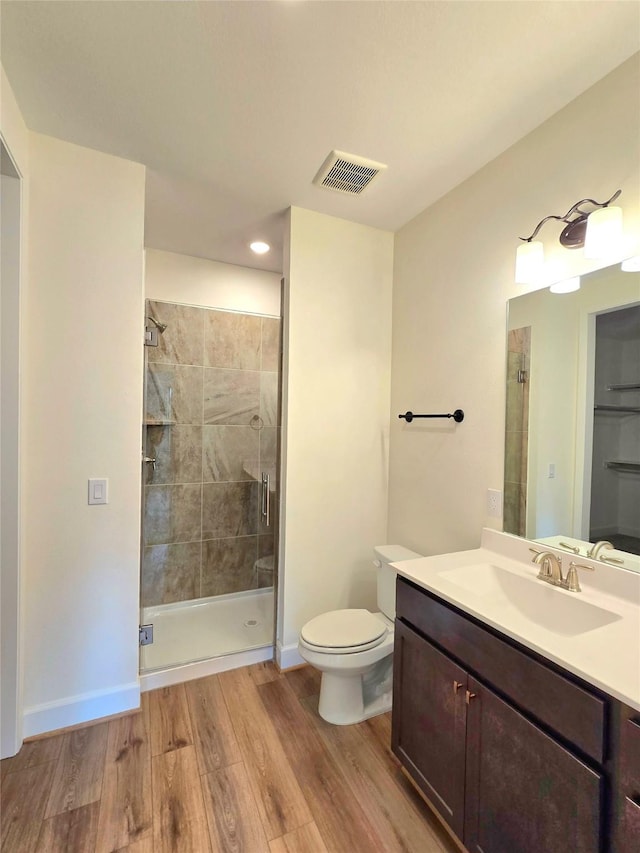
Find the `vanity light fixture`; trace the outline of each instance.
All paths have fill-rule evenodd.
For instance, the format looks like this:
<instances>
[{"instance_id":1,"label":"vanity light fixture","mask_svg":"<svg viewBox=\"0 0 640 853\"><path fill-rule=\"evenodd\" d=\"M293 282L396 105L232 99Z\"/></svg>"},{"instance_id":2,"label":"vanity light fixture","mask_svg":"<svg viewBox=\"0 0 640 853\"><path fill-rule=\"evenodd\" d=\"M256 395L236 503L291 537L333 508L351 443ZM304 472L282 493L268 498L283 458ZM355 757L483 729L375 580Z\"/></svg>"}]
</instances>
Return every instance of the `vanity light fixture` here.
<instances>
[{"instance_id":1,"label":"vanity light fixture","mask_svg":"<svg viewBox=\"0 0 640 853\"><path fill-rule=\"evenodd\" d=\"M633 257L623 260L621 264L621 270L628 272L640 272L640 255L638 255Z\"/></svg>"},{"instance_id":2,"label":"vanity light fixture","mask_svg":"<svg viewBox=\"0 0 640 853\"><path fill-rule=\"evenodd\" d=\"M270 250L270 246L266 242L260 241L255 241L250 244L250 248L254 253L259 254L265 254Z\"/></svg>"},{"instance_id":3,"label":"vanity light fixture","mask_svg":"<svg viewBox=\"0 0 640 853\"><path fill-rule=\"evenodd\" d=\"M622 209L608 206L621 194L620 188L606 201L601 203L589 198L583 199L573 205L564 216L550 215L543 218L528 238L519 238L523 242L518 248L516 258L516 283L535 284L540 278L544 261L543 243L534 240L543 225L550 220L566 223L559 237L560 244L566 248L578 248L585 247L585 258L610 258L619 252L622 235ZM588 204L592 209L583 209Z\"/></svg>"},{"instance_id":4,"label":"vanity light fixture","mask_svg":"<svg viewBox=\"0 0 640 853\"><path fill-rule=\"evenodd\" d=\"M573 277L571 278L557 282L551 285L549 289L552 293L563 294L573 292L580 288L580 277Z\"/></svg>"}]
</instances>

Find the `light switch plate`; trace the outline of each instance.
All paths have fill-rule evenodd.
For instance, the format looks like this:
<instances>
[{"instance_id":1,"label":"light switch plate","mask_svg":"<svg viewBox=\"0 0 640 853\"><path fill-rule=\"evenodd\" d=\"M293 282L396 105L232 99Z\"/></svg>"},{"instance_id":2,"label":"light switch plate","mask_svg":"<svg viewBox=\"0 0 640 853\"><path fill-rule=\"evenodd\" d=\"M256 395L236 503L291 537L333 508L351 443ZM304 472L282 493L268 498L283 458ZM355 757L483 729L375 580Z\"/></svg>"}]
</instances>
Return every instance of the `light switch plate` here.
<instances>
[{"instance_id":1,"label":"light switch plate","mask_svg":"<svg viewBox=\"0 0 640 853\"><path fill-rule=\"evenodd\" d=\"M104 479L93 478L88 480L88 505L100 505L108 503L108 479L104 478Z\"/></svg>"}]
</instances>

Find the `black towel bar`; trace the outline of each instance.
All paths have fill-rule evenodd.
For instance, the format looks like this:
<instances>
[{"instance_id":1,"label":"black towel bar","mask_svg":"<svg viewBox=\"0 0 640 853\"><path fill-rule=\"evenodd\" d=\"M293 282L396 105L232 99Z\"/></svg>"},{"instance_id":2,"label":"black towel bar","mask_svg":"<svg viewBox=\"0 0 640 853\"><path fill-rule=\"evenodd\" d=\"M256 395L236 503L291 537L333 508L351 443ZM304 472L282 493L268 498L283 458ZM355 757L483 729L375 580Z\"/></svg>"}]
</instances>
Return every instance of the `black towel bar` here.
<instances>
[{"instance_id":1,"label":"black towel bar","mask_svg":"<svg viewBox=\"0 0 640 853\"><path fill-rule=\"evenodd\" d=\"M399 419L405 419L409 424L413 419L420 418L453 418L456 423L461 423L464 419L464 412L460 409L456 409L453 413L441 414L415 414L409 410L404 414L398 414Z\"/></svg>"}]
</instances>

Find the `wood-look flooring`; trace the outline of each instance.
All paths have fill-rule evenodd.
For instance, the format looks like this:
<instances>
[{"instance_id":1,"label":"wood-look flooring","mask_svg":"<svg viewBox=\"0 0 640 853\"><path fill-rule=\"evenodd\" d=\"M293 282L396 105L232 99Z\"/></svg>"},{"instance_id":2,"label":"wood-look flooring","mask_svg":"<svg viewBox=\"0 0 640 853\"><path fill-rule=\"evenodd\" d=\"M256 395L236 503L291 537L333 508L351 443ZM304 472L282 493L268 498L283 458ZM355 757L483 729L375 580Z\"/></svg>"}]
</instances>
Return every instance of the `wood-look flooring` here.
<instances>
[{"instance_id":1,"label":"wood-look flooring","mask_svg":"<svg viewBox=\"0 0 640 853\"><path fill-rule=\"evenodd\" d=\"M456 848L407 781L390 749L390 713L347 728L327 724L316 714L320 675L310 667L281 674L273 664L267 662L144 694L140 712L24 744L18 756L1 761L1 853L217 853L454 853Z\"/></svg>"}]
</instances>

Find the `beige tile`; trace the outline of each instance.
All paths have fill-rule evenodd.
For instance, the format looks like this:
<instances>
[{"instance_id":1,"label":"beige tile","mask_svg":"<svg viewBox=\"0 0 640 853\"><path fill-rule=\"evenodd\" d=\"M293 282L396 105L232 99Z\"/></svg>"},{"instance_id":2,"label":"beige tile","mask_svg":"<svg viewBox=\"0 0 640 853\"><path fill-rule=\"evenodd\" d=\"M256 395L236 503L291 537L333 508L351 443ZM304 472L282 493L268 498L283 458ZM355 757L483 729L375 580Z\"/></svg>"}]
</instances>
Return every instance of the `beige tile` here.
<instances>
[{"instance_id":1,"label":"beige tile","mask_svg":"<svg viewBox=\"0 0 640 853\"><path fill-rule=\"evenodd\" d=\"M266 371L278 371L280 366L280 333L281 323L280 319L263 317L262 320L262 337L261 370Z\"/></svg>"},{"instance_id":2,"label":"beige tile","mask_svg":"<svg viewBox=\"0 0 640 853\"><path fill-rule=\"evenodd\" d=\"M518 329L513 329L508 332L508 348L510 352L527 353L530 351L530 339L531 327L522 327Z\"/></svg>"},{"instance_id":3,"label":"beige tile","mask_svg":"<svg viewBox=\"0 0 640 853\"><path fill-rule=\"evenodd\" d=\"M253 417L260 416L260 373L256 371L217 369L205 369L204 378L204 424L230 424L249 425Z\"/></svg>"},{"instance_id":4,"label":"beige tile","mask_svg":"<svg viewBox=\"0 0 640 853\"><path fill-rule=\"evenodd\" d=\"M252 535L258 533L258 516L259 484L255 482L244 482L240 483L207 483L203 485L202 539L215 539L238 536Z\"/></svg>"},{"instance_id":5,"label":"beige tile","mask_svg":"<svg viewBox=\"0 0 640 853\"><path fill-rule=\"evenodd\" d=\"M522 432L517 431L507 431L505 435L505 482L514 483L521 483L522 461Z\"/></svg>"},{"instance_id":6,"label":"beige tile","mask_svg":"<svg viewBox=\"0 0 640 853\"><path fill-rule=\"evenodd\" d=\"M260 363L261 320L258 316L225 311L207 310L205 320L205 365L209 367L231 368L247 370L259 370Z\"/></svg>"},{"instance_id":7,"label":"beige tile","mask_svg":"<svg viewBox=\"0 0 640 853\"><path fill-rule=\"evenodd\" d=\"M147 369L146 402L145 422L150 423L178 423L200 425L203 421L203 368L199 367L149 363Z\"/></svg>"},{"instance_id":8,"label":"beige tile","mask_svg":"<svg viewBox=\"0 0 640 853\"><path fill-rule=\"evenodd\" d=\"M148 304L148 314L167 326L166 330L158 336L158 347L148 347L148 362L168 363L203 366L204 362L204 318L208 310L179 304L158 302L150 300Z\"/></svg>"},{"instance_id":9,"label":"beige tile","mask_svg":"<svg viewBox=\"0 0 640 853\"><path fill-rule=\"evenodd\" d=\"M153 545L195 541L201 538L202 485L197 485L162 485L145 487L145 501L143 527L144 545Z\"/></svg>"},{"instance_id":10,"label":"beige tile","mask_svg":"<svg viewBox=\"0 0 640 853\"><path fill-rule=\"evenodd\" d=\"M507 382L517 382L518 371L524 367L524 357L522 353L509 351L507 355L507 377L506 375Z\"/></svg>"},{"instance_id":11,"label":"beige tile","mask_svg":"<svg viewBox=\"0 0 640 853\"><path fill-rule=\"evenodd\" d=\"M258 539L257 535L204 541L203 550L201 596L214 596L256 588L257 580L255 565L257 559Z\"/></svg>"},{"instance_id":12,"label":"beige tile","mask_svg":"<svg viewBox=\"0 0 640 853\"><path fill-rule=\"evenodd\" d=\"M504 492L503 524L505 533L506 532L521 536L525 536L526 514L526 487L519 484L509 483L505 483Z\"/></svg>"},{"instance_id":13,"label":"beige tile","mask_svg":"<svg viewBox=\"0 0 640 853\"><path fill-rule=\"evenodd\" d=\"M144 548L142 576L142 603L144 607L199 598L199 587L201 556L201 541L184 543L157 545Z\"/></svg>"},{"instance_id":14,"label":"beige tile","mask_svg":"<svg viewBox=\"0 0 640 853\"><path fill-rule=\"evenodd\" d=\"M249 426L205 425L203 429L203 482L219 482L255 480L259 473L258 465L260 433Z\"/></svg>"},{"instance_id":15,"label":"beige tile","mask_svg":"<svg viewBox=\"0 0 640 853\"><path fill-rule=\"evenodd\" d=\"M196 483L202 482L202 427L182 424L167 426L148 426L146 432L146 456L156 460L155 468L150 464L145 464L145 477L147 485L156 484Z\"/></svg>"},{"instance_id":16,"label":"beige tile","mask_svg":"<svg viewBox=\"0 0 640 853\"><path fill-rule=\"evenodd\" d=\"M515 382L508 382L507 387L506 414L506 429L512 431L521 431L523 428L523 385Z\"/></svg>"},{"instance_id":17,"label":"beige tile","mask_svg":"<svg viewBox=\"0 0 640 853\"><path fill-rule=\"evenodd\" d=\"M278 373L262 372L260 375L260 416L265 427L273 427L278 425Z\"/></svg>"},{"instance_id":18,"label":"beige tile","mask_svg":"<svg viewBox=\"0 0 640 853\"><path fill-rule=\"evenodd\" d=\"M258 588L268 588L274 585L275 562L274 547L274 540L275 538L273 534L263 534L258 537L258 560L256 564L256 579Z\"/></svg>"},{"instance_id":19,"label":"beige tile","mask_svg":"<svg viewBox=\"0 0 640 853\"><path fill-rule=\"evenodd\" d=\"M259 431L260 453L260 462L262 467L271 466L275 466L277 458L277 445L280 434L280 428L265 426Z\"/></svg>"}]
</instances>

